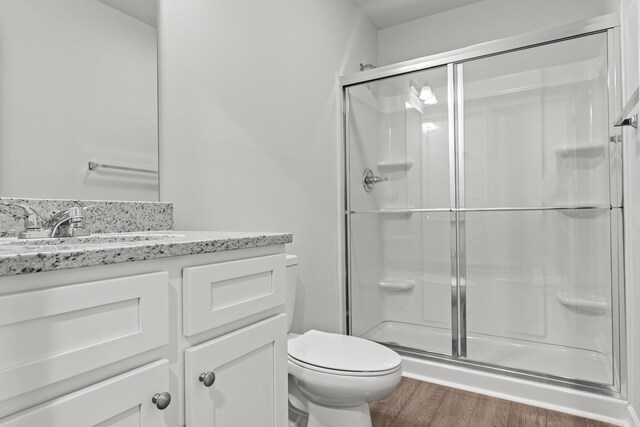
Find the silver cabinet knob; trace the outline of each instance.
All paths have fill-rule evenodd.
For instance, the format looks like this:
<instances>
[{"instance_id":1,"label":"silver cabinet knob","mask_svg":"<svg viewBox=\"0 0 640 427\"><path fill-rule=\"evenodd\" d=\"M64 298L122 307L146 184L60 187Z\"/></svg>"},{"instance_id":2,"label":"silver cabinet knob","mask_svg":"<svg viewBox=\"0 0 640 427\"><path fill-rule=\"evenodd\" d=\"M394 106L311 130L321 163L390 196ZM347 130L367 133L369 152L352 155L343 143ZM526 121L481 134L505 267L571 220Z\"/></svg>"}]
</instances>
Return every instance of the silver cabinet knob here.
<instances>
[{"instance_id":1,"label":"silver cabinet knob","mask_svg":"<svg viewBox=\"0 0 640 427\"><path fill-rule=\"evenodd\" d=\"M216 377L215 373L211 371L209 371L205 373L201 373L199 377L199 381L202 382L205 387L209 387L213 385L215 381Z\"/></svg>"},{"instance_id":2,"label":"silver cabinet knob","mask_svg":"<svg viewBox=\"0 0 640 427\"><path fill-rule=\"evenodd\" d=\"M164 392L160 393L156 393L152 398L152 403L154 403L159 410L163 410L167 408L169 405L171 401L171 396L169 392Z\"/></svg>"}]
</instances>

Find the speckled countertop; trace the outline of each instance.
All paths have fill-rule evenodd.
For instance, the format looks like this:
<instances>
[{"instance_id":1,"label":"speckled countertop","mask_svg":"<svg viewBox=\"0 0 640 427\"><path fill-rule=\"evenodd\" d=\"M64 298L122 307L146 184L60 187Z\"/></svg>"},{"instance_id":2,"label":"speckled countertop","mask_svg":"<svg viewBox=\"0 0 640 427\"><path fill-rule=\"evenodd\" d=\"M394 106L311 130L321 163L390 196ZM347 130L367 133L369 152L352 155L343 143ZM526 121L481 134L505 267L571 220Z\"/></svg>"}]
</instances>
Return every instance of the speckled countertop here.
<instances>
[{"instance_id":1,"label":"speckled countertop","mask_svg":"<svg viewBox=\"0 0 640 427\"><path fill-rule=\"evenodd\" d=\"M287 233L223 232L199 231L185 231L168 230L158 231L95 234L87 237L35 240L19 240L15 238L0 238L0 276L6 276L92 266L204 253L208 253L292 243L292 235Z\"/></svg>"}]
</instances>

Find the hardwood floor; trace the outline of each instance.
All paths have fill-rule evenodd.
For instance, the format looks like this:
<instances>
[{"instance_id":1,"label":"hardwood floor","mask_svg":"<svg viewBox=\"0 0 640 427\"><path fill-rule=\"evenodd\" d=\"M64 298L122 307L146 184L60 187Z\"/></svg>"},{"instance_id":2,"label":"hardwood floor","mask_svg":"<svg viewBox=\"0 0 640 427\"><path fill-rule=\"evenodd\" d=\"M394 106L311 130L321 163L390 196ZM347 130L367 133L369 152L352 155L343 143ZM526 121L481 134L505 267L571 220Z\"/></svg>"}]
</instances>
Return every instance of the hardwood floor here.
<instances>
[{"instance_id":1,"label":"hardwood floor","mask_svg":"<svg viewBox=\"0 0 640 427\"><path fill-rule=\"evenodd\" d=\"M542 427L614 427L610 424L509 401L446 387L403 377L399 386L391 393L383 399L370 403L373 427Z\"/></svg>"}]
</instances>

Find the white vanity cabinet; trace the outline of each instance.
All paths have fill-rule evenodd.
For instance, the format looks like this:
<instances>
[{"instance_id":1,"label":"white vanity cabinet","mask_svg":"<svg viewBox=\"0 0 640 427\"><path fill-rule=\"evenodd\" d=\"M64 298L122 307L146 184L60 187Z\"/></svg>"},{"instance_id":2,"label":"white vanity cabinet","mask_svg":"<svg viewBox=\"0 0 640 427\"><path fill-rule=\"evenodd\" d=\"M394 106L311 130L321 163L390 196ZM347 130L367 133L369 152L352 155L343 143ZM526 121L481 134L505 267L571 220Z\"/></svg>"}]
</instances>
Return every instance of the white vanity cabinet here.
<instances>
[{"instance_id":1,"label":"white vanity cabinet","mask_svg":"<svg viewBox=\"0 0 640 427\"><path fill-rule=\"evenodd\" d=\"M284 427L287 423L287 384L285 295L286 291L284 244L278 245L29 274L0 277L0 427L116 427L178 427L239 426ZM167 408L162 407L170 394L171 400ZM200 374L212 373L200 382Z\"/></svg>"},{"instance_id":2,"label":"white vanity cabinet","mask_svg":"<svg viewBox=\"0 0 640 427\"><path fill-rule=\"evenodd\" d=\"M287 425L287 323L285 314L277 314L270 317L185 350L186 425L194 427L241 426L279 427ZM284 309L286 294L285 255L273 255L242 260L185 268L183 273L184 311L184 335L191 336L209 329L233 324L256 313Z\"/></svg>"}]
</instances>

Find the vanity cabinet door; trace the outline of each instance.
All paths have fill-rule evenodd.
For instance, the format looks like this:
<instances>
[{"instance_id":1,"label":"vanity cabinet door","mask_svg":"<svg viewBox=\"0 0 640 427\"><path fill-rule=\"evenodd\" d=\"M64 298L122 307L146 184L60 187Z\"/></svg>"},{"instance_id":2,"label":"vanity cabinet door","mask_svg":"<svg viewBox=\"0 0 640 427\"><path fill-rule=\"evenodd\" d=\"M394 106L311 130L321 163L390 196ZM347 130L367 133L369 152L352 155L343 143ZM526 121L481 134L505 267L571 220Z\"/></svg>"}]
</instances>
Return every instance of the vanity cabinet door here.
<instances>
[{"instance_id":1,"label":"vanity cabinet door","mask_svg":"<svg viewBox=\"0 0 640 427\"><path fill-rule=\"evenodd\" d=\"M185 350L185 371L186 419L187 427L242 426L280 427L287 425L287 371L286 332L287 328L286 315L281 314L189 349Z\"/></svg>"},{"instance_id":2,"label":"vanity cabinet door","mask_svg":"<svg viewBox=\"0 0 640 427\"><path fill-rule=\"evenodd\" d=\"M169 362L164 359L51 401L0 420L0 427L32 427L36 426L59 427L171 427L165 410L158 409L152 400L157 393L168 392L169 384Z\"/></svg>"}]
</instances>

